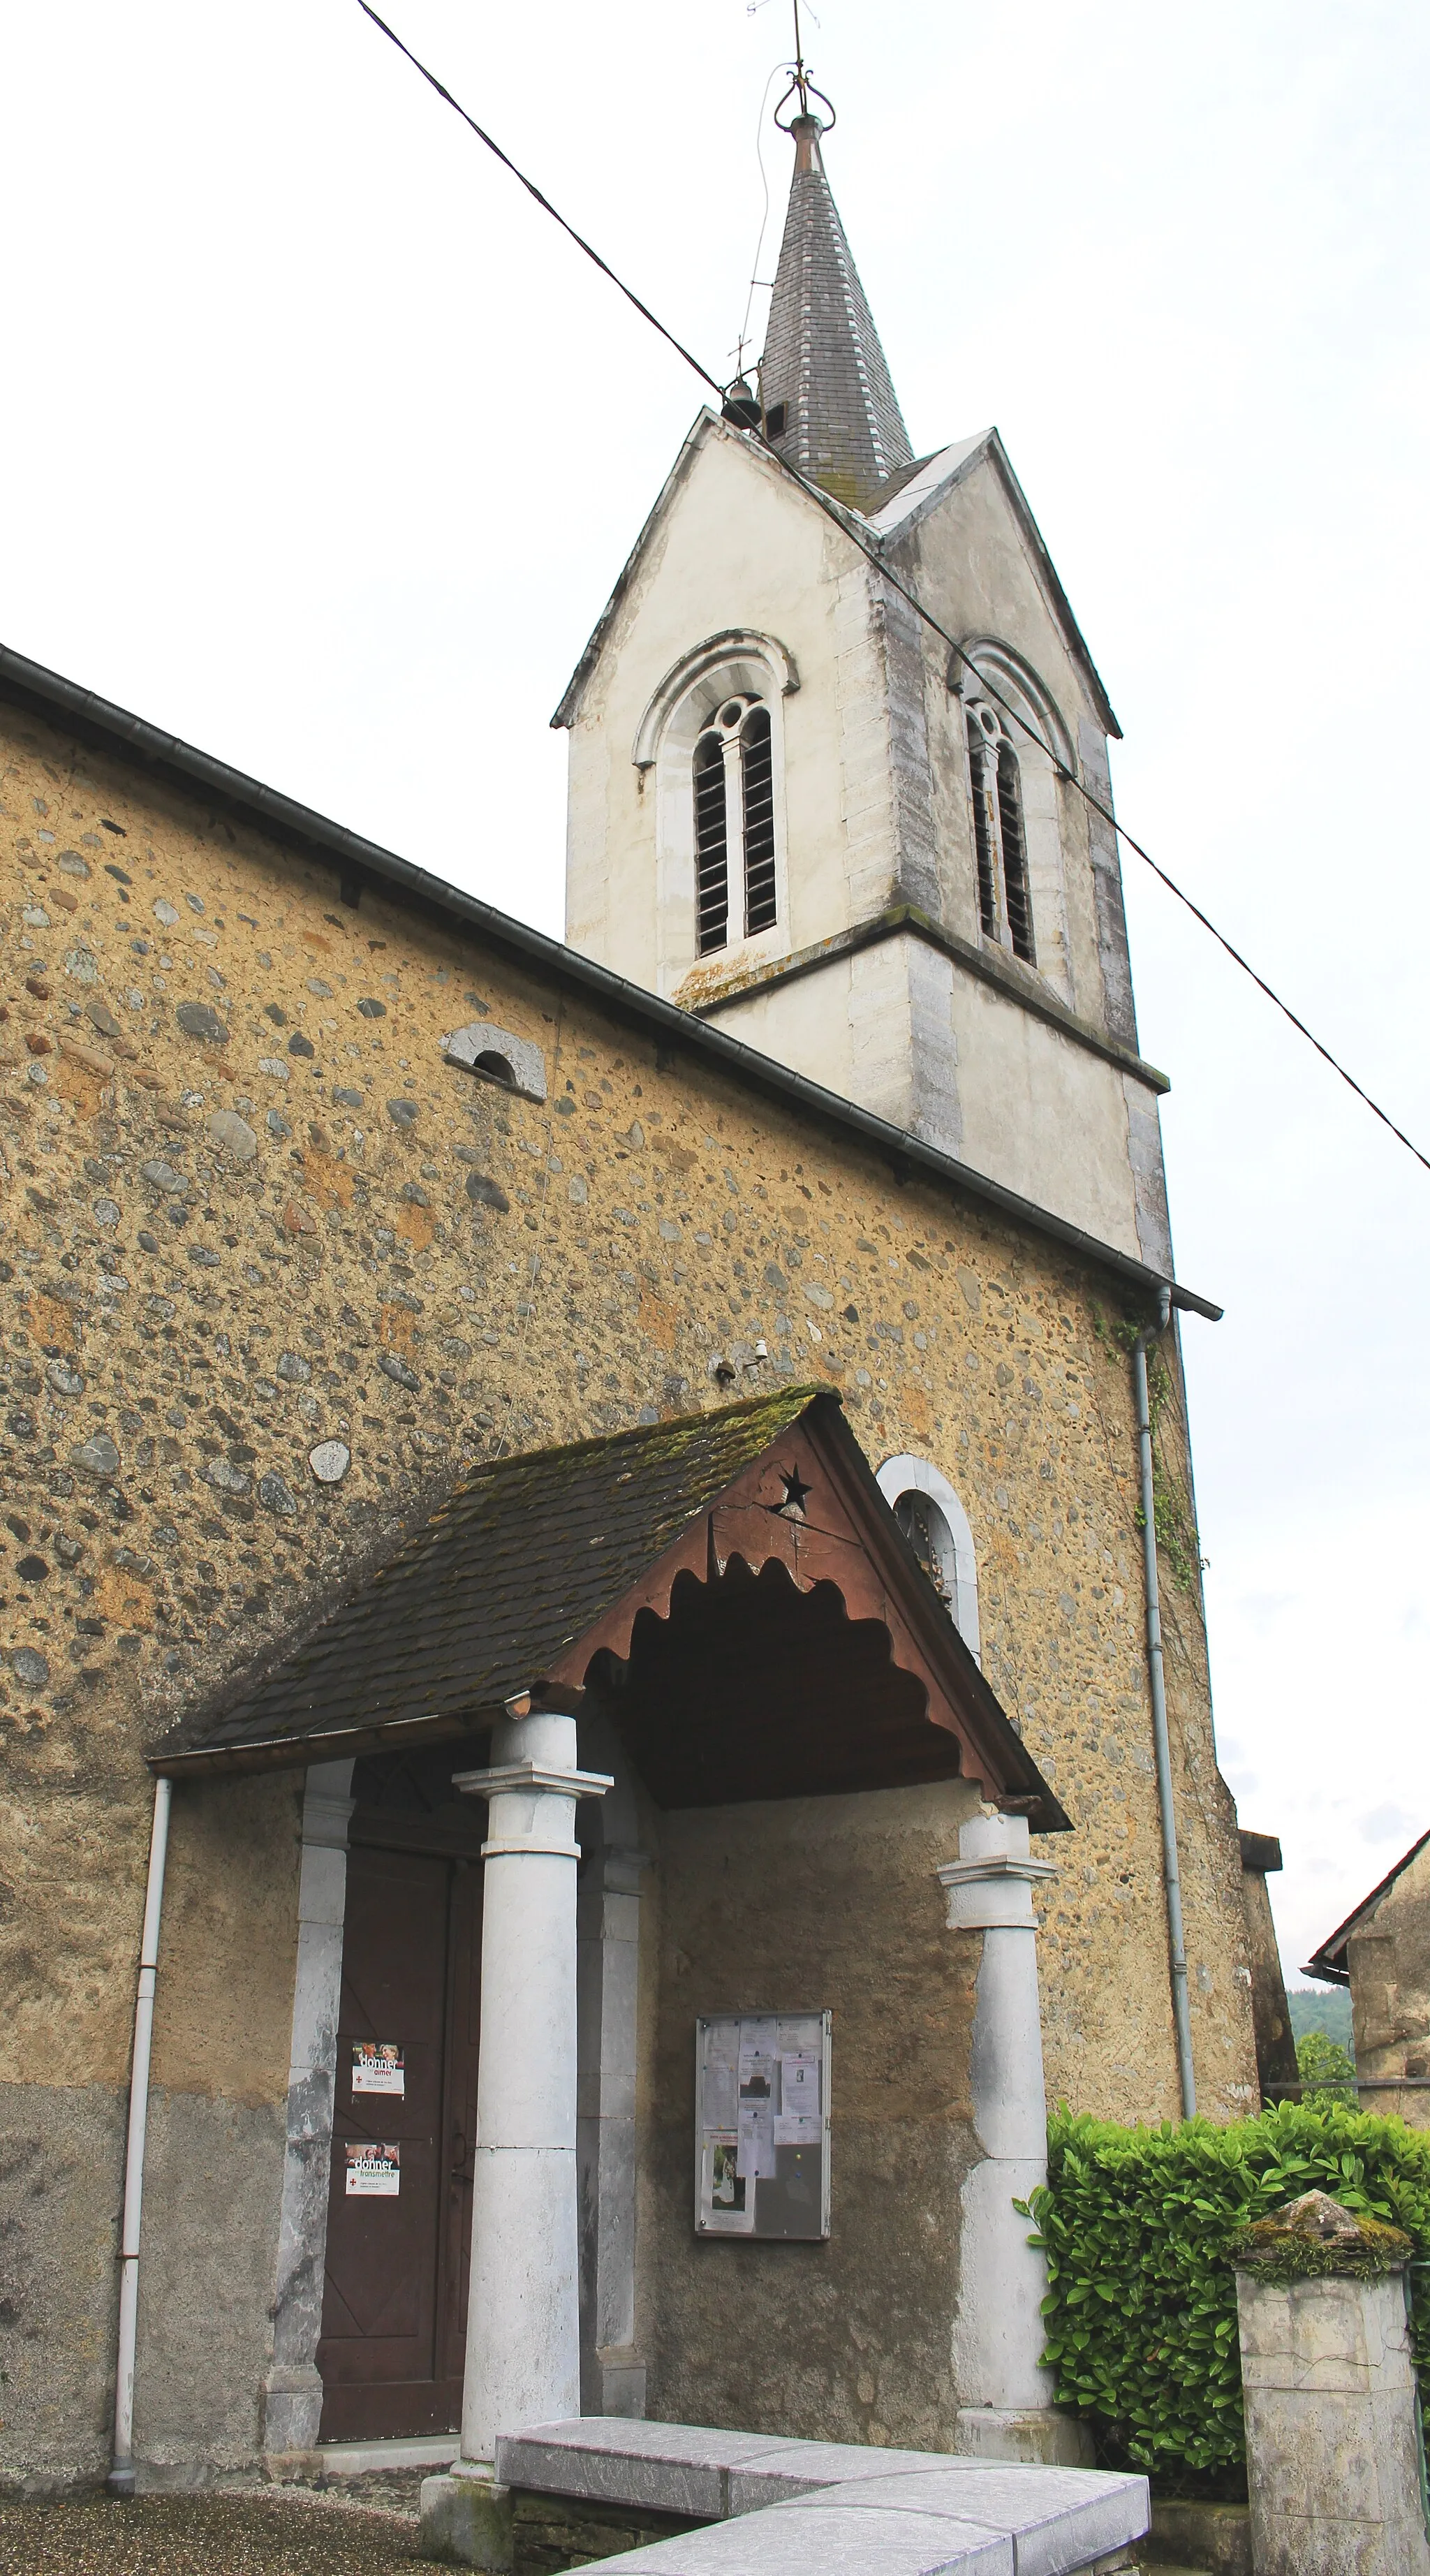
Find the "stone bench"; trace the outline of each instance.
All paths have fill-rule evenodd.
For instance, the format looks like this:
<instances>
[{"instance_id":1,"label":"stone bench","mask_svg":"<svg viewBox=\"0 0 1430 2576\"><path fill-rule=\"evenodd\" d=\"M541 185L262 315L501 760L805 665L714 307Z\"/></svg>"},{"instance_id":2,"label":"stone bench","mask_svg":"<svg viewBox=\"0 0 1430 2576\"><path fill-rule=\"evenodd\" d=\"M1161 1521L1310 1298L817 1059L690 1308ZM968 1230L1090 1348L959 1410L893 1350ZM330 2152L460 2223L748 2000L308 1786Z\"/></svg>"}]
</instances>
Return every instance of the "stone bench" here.
<instances>
[{"instance_id":1,"label":"stone bench","mask_svg":"<svg viewBox=\"0 0 1430 2576\"><path fill-rule=\"evenodd\" d=\"M496 2477L504 2487L698 2521L708 2526L605 2558L602 2569L640 2570L644 2576L847 2576L929 2576L955 2569L973 2576L1061 2576L1118 2565L1149 2526L1148 2483L1141 2476L999 2463L958 2456L815 2442L626 2419L584 2418L527 2429L497 2443Z\"/></svg>"}]
</instances>

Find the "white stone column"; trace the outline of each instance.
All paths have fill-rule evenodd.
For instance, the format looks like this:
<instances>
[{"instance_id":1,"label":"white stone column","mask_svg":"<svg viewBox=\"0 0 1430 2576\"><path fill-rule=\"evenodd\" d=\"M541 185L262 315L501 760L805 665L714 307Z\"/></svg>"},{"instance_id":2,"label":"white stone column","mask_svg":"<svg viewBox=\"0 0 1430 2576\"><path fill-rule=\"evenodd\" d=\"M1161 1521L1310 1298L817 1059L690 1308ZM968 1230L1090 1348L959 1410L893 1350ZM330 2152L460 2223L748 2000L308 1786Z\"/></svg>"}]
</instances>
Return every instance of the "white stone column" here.
<instances>
[{"instance_id":1,"label":"white stone column","mask_svg":"<svg viewBox=\"0 0 1430 2576\"><path fill-rule=\"evenodd\" d=\"M952 2340L960 2451L1008 2460L1082 2462L1090 2456L1083 2426L1053 2410L1053 2376L1038 2364L1044 2338L1041 2304L1047 2285L1043 2257L1029 2244L1030 2222L1013 2207L1046 2180L1046 2120L1033 1885L1056 1875L1052 1864L1031 1858L1026 1818L983 1812L960 1828L959 1857L936 1872L947 1893L949 1928L983 1934L971 2046L970 2082L973 2123L979 2154L963 2185L959 2307Z\"/></svg>"},{"instance_id":2,"label":"white stone column","mask_svg":"<svg viewBox=\"0 0 1430 2576\"><path fill-rule=\"evenodd\" d=\"M480 2044L468 2334L462 2432L462 2467L489 2475L497 2434L580 2413L579 2277L576 2147L577 2095L577 1797L605 1794L610 1778L578 1770L575 1721L569 1716L541 1712L494 1729L492 1768L456 1778L459 1790L490 1799L484 1882Z\"/></svg>"}]
</instances>

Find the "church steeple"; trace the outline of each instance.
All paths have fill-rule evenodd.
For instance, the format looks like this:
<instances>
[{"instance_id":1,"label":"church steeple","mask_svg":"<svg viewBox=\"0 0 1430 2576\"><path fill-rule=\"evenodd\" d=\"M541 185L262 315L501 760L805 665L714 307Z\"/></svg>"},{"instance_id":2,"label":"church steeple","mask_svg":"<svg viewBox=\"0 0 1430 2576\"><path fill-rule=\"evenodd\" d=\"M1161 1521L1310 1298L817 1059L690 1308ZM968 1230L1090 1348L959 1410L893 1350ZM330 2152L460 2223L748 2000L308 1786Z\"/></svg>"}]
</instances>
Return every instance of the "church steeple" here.
<instances>
[{"instance_id":1,"label":"church steeple","mask_svg":"<svg viewBox=\"0 0 1430 2576\"><path fill-rule=\"evenodd\" d=\"M792 464L838 499L865 510L876 501L881 486L912 459L912 450L880 341L825 174L820 150L821 120L806 108L789 123L796 160L761 369L761 393L774 447Z\"/></svg>"}]
</instances>

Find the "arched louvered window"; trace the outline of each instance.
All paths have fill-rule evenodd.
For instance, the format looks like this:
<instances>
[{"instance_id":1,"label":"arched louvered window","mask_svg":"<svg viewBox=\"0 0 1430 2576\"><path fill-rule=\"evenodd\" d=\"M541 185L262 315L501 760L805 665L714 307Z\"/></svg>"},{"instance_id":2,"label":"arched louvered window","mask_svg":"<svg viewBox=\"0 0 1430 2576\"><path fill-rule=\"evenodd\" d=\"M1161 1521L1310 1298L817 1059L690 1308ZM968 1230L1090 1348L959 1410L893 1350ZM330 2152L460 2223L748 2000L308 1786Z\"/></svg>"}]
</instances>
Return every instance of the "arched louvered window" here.
<instances>
[{"instance_id":1,"label":"arched louvered window","mask_svg":"<svg viewBox=\"0 0 1430 2576\"><path fill-rule=\"evenodd\" d=\"M967 730L981 928L985 934L1031 966L1036 960L1018 755L998 711L986 701L974 700L967 707Z\"/></svg>"},{"instance_id":2,"label":"arched louvered window","mask_svg":"<svg viewBox=\"0 0 1430 2576\"><path fill-rule=\"evenodd\" d=\"M753 936L772 927L777 919L777 895L772 740L769 708L757 698L739 695L723 702L700 734L693 759L697 896L697 949L702 956L730 943L732 901L736 916L735 938Z\"/></svg>"}]
</instances>

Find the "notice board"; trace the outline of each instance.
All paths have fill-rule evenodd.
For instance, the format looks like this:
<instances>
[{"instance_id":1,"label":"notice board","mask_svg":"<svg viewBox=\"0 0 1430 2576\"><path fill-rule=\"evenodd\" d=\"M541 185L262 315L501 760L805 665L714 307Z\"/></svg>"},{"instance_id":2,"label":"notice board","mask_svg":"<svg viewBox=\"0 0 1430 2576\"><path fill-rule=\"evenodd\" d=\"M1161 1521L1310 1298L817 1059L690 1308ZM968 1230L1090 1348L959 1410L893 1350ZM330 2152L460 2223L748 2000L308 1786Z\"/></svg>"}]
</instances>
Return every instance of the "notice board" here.
<instances>
[{"instance_id":1,"label":"notice board","mask_svg":"<svg viewBox=\"0 0 1430 2576\"><path fill-rule=\"evenodd\" d=\"M829 2236L831 2013L814 2011L714 2016L696 2020L696 2233L754 2239L819 2240Z\"/></svg>"}]
</instances>

